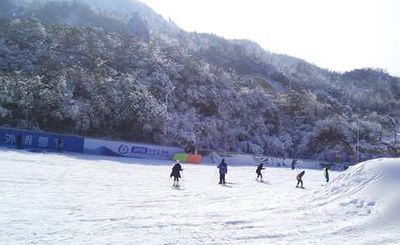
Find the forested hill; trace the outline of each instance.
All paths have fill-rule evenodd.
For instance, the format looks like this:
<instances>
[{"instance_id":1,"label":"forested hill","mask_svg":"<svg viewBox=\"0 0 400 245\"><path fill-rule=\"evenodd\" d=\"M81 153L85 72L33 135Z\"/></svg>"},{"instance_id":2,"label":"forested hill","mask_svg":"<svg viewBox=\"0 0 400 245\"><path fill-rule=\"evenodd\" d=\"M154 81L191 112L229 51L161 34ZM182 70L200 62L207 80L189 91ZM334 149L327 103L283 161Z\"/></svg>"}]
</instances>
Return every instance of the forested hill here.
<instances>
[{"instance_id":1,"label":"forested hill","mask_svg":"<svg viewBox=\"0 0 400 245\"><path fill-rule=\"evenodd\" d=\"M57 1L0 0L0 121L2 126L36 129L101 137L185 146L193 145L201 149L213 149L252 153L318 158L328 151L337 150L352 154L355 148L358 120L361 152L372 153L399 153L395 141L400 119L400 79L392 76L379 69L360 69L342 74L323 69L299 59L266 51L253 42L244 40L227 40L215 35L184 32L172 22L164 19L142 3L128 0Z\"/></svg>"}]
</instances>

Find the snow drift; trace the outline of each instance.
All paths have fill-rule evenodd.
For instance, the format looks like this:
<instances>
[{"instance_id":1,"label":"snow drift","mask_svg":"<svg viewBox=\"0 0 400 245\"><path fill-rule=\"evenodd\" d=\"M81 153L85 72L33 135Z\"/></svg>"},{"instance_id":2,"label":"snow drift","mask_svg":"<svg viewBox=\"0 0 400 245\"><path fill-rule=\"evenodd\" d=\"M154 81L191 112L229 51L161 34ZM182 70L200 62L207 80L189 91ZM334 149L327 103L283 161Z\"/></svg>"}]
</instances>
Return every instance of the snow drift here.
<instances>
[{"instance_id":1,"label":"snow drift","mask_svg":"<svg viewBox=\"0 0 400 245\"><path fill-rule=\"evenodd\" d=\"M311 201L315 206L324 207L327 212L336 214L341 213L348 215L354 215L363 216L372 214L371 218L374 220L378 219L386 223L392 221L400 222L400 193L399 189L400 183L400 163L399 159L377 159L364 162L350 168L337 177L323 189L313 193L315 197Z\"/></svg>"}]
</instances>

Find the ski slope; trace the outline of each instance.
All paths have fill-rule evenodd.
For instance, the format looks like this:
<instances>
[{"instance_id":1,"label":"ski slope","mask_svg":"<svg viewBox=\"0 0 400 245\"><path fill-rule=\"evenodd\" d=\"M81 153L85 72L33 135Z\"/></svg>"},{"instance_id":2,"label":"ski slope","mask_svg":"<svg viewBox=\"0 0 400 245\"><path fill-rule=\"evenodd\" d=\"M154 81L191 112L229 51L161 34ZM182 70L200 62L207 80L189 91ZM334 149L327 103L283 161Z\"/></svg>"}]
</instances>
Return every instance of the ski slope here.
<instances>
[{"instance_id":1,"label":"ski slope","mask_svg":"<svg viewBox=\"0 0 400 245\"><path fill-rule=\"evenodd\" d=\"M255 182L255 167L244 166L230 167L227 177L228 186L217 185L218 178L215 166L184 165L182 185L180 190L171 188L169 178L171 163L136 159L109 158L81 155L66 155L46 153L33 153L0 149L0 244L400 244L399 159L380 159L361 164L341 173L331 172L331 183L325 186L322 171L307 170L304 178L305 190L294 188L296 184L295 176L298 171L285 168L268 168L264 172L266 183Z\"/></svg>"}]
</instances>

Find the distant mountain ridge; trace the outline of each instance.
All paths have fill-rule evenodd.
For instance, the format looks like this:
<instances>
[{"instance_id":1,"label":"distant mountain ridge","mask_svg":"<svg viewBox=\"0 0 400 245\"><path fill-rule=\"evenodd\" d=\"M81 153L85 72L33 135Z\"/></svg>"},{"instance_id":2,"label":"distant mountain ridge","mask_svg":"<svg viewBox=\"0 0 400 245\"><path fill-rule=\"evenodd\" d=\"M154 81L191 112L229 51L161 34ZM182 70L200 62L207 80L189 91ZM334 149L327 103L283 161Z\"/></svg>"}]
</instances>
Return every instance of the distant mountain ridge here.
<instances>
[{"instance_id":1,"label":"distant mountain ridge","mask_svg":"<svg viewBox=\"0 0 400 245\"><path fill-rule=\"evenodd\" d=\"M125 0L111 1L101 0L85 1L45 0L38 1L22 0L16 1L6 0L0 7L0 80L2 84L0 91L0 121L2 125L43 129L97 136L186 146L209 150L214 149L287 156L320 157L332 150L354 154L358 119L360 136L359 148L366 154L378 153L399 154L396 133L399 129L400 113L400 80L378 69L360 69L341 74L323 69L297 58L268 52L255 43L247 40L229 40L210 34L188 33L163 18L141 2Z\"/></svg>"}]
</instances>

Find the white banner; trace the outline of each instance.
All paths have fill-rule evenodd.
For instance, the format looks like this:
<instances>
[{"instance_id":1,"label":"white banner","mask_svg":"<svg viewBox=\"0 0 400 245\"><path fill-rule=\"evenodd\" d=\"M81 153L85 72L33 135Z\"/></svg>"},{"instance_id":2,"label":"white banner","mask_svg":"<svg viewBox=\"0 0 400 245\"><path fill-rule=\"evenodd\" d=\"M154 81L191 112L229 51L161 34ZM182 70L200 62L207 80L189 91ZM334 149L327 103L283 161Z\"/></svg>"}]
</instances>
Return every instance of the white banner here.
<instances>
[{"instance_id":1,"label":"white banner","mask_svg":"<svg viewBox=\"0 0 400 245\"><path fill-rule=\"evenodd\" d=\"M174 147L169 147L147 144L124 142L101 140L95 139L85 138L84 145L84 152L90 154L113 156L129 157L138 158L150 159L169 160L173 159L173 155L176 153L180 153L184 152L184 148Z\"/></svg>"},{"instance_id":2,"label":"white banner","mask_svg":"<svg viewBox=\"0 0 400 245\"><path fill-rule=\"evenodd\" d=\"M221 153L213 152L207 156L203 157L203 162L210 164L219 164L223 158L230 166L239 166L246 165L255 166L259 163L256 160L254 155L245 154L227 153Z\"/></svg>"}]
</instances>

